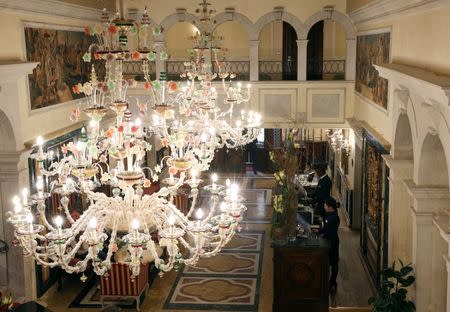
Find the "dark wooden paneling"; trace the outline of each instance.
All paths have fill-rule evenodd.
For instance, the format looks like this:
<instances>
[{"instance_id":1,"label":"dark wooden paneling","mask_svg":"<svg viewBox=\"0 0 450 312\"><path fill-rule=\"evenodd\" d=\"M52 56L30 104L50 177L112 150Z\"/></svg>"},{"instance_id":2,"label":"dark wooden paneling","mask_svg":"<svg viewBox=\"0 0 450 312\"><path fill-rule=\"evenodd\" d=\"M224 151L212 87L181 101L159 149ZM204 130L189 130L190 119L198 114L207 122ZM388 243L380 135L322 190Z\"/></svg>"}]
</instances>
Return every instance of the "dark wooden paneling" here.
<instances>
[{"instance_id":1,"label":"dark wooden paneling","mask_svg":"<svg viewBox=\"0 0 450 312\"><path fill-rule=\"evenodd\" d=\"M329 277L328 247L324 241L323 245L313 247L303 244L293 247L274 246L274 294L273 311L300 311L319 312L328 311L329 303L329 291L328 287Z\"/></svg>"}]
</instances>

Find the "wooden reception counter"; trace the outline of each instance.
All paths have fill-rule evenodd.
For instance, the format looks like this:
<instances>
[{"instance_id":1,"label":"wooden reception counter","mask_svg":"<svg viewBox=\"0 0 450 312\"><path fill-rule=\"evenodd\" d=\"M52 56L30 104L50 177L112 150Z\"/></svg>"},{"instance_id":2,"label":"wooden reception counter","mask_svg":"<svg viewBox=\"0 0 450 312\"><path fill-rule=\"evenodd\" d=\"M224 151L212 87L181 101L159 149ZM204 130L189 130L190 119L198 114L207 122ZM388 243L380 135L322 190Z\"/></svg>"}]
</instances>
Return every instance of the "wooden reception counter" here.
<instances>
[{"instance_id":1,"label":"wooden reception counter","mask_svg":"<svg viewBox=\"0 0 450 312\"><path fill-rule=\"evenodd\" d=\"M283 242L271 241L271 247L273 248L274 280L274 284L273 311L323 312L329 310L329 270L328 241L321 239L298 239L293 242Z\"/></svg>"}]
</instances>

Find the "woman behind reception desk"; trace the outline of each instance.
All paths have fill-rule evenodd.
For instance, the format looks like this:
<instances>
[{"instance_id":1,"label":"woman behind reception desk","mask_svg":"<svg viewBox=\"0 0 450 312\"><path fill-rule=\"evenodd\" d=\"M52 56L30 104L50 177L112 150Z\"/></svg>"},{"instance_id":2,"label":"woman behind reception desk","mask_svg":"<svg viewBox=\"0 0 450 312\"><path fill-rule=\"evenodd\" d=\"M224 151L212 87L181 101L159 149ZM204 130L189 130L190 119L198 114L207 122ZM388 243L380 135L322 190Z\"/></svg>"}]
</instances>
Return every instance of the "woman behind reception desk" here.
<instances>
[{"instance_id":1,"label":"woman behind reception desk","mask_svg":"<svg viewBox=\"0 0 450 312\"><path fill-rule=\"evenodd\" d=\"M339 205L334 198L330 197L324 201L324 208L326 212L326 217L324 221L324 226L322 230L323 237L328 240L330 244L329 255L329 261L331 268L331 272L329 284L330 289L330 293L336 293L337 288L337 284L336 279L338 274L339 252L339 242L338 229L340 224L340 220L339 216L337 212L337 208L339 208Z\"/></svg>"}]
</instances>

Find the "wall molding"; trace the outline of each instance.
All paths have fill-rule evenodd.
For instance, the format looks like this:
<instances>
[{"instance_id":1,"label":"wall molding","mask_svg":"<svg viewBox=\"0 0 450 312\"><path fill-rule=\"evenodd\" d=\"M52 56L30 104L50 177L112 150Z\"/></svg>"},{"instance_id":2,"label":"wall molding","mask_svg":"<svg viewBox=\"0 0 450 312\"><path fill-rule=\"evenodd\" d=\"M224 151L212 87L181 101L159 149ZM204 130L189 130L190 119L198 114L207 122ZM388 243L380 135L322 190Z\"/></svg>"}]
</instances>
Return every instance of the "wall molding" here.
<instances>
[{"instance_id":1,"label":"wall molding","mask_svg":"<svg viewBox=\"0 0 450 312\"><path fill-rule=\"evenodd\" d=\"M418 14L428 10L441 7L446 5L450 5L450 0L377 0L349 13L351 19L355 25L359 26L370 23L375 23L402 16Z\"/></svg>"},{"instance_id":2,"label":"wall molding","mask_svg":"<svg viewBox=\"0 0 450 312\"><path fill-rule=\"evenodd\" d=\"M391 63L392 64L374 65L374 66L379 73L381 77L385 78L389 80L399 78L408 79L412 79L415 83L421 87L431 89L435 91L441 92L445 97L447 101L446 105L450 106L450 76L445 75L441 74L437 74L431 71L424 69L401 64Z\"/></svg>"},{"instance_id":3,"label":"wall molding","mask_svg":"<svg viewBox=\"0 0 450 312\"><path fill-rule=\"evenodd\" d=\"M54 17L71 18L86 21L99 21L102 11L101 9L90 8L78 5L55 0L0 0L0 12L8 12L29 14L48 17Z\"/></svg>"},{"instance_id":4,"label":"wall molding","mask_svg":"<svg viewBox=\"0 0 450 312\"><path fill-rule=\"evenodd\" d=\"M36 62L18 62L16 63L8 63L0 64L0 83L11 82L16 82L20 78L32 73L34 68L40 63Z\"/></svg>"}]
</instances>

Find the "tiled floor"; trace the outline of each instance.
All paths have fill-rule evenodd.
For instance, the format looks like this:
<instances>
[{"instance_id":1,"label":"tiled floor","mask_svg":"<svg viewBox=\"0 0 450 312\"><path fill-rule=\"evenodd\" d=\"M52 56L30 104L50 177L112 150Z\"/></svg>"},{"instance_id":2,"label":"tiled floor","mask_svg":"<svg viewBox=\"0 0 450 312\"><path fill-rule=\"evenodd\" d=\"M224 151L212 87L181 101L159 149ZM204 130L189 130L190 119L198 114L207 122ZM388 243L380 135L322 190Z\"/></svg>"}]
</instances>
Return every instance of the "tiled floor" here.
<instances>
[{"instance_id":1,"label":"tiled floor","mask_svg":"<svg viewBox=\"0 0 450 312\"><path fill-rule=\"evenodd\" d=\"M242 231L266 231L266 238L264 242L264 252L263 256L259 303L259 311L272 311L272 289L273 281L272 258L273 254L270 246L269 229L272 212L270 204L271 195L271 188L273 184L273 179L262 176L254 177L253 175L247 176L238 175L230 177L241 185L248 200L247 205L248 209L242 227ZM335 303L340 306L366 306L367 299L371 294L371 287L358 256L359 236L357 232L352 232L342 225L340 230L341 242L341 269L338 281L339 288ZM83 285L77 278L70 278L65 283L62 291L58 292L54 288L41 298L40 302L55 312L70 311L93 312L97 309L67 309L70 303L80 291ZM174 310L162 309L177 277L177 272L168 272L162 278L157 277L152 286L147 297L141 306L141 311L193 311L178 309ZM242 261L242 257L238 255L238 261ZM226 177L221 178L222 184Z\"/></svg>"}]
</instances>

